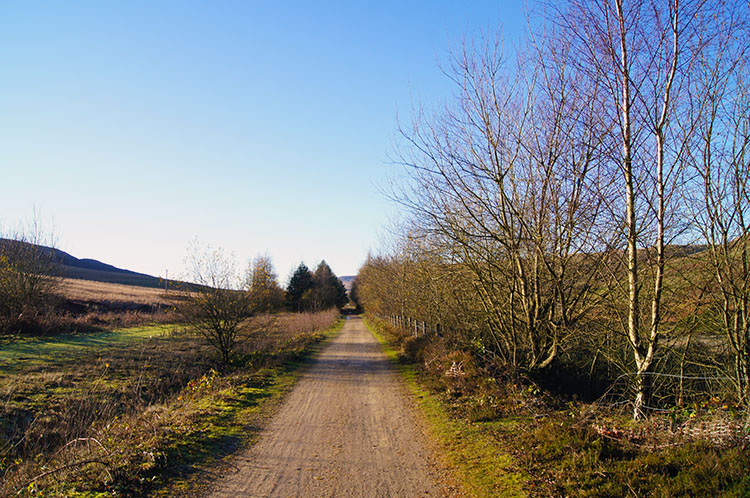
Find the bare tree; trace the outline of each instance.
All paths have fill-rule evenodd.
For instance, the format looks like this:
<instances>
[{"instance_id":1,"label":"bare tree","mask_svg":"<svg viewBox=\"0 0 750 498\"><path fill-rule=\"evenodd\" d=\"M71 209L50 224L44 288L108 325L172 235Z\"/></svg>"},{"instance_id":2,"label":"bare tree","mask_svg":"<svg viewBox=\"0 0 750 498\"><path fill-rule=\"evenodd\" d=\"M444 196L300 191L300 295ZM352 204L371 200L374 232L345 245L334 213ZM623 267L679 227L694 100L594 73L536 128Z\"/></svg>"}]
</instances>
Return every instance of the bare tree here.
<instances>
[{"instance_id":1,"label":"bare tree","mask_svg":"<svg viewBox=\"0 0 750 498\"><path fill-rule=\"evenodd\" d=\"M525 370L546 369L558 356L562 343L578 334L592 308L607 330L602 341L619 346L617 364L632 374L633 418L646 416L658 363L668 350L664 344L679 327L695 327L681 320L679 302L690 276L673 263L682 252L669 246L690 236L691 221L699 219L710 247L725 331L737 358L736 384L747 385L747 310L747 167L747 33L735 27L747 18L747 3L694 0L570 0L550 4L544 35L536 35L515 64L503 57L500 43L494 39L462 48L445 71L455 84L455 101L432 115L418 109L411 126L399 128L403 139L396 155L408 178L393 189L393 198L409 209L411 225L404 231L403 240L421 240L417 255L400 252L369 262L368 272L383 271L409 289L385 281L391 292L377 298L381 307L427 313L427 302L415 302L409 291L429 295L429 281L409 276L430 256L438 256L424 268L437 269L441 260L467 273L481 311L476 339L495 353L500 363ZM695 193L702 211L691 217L688 207L676 201L687 188L695 187L694 177L684 174L689 163L700 181ZM367 279L362 279L363 296L369 296Z\"/></svg>"},{"instance_id":2,"label":"bare tree","mask_svg":"<svg viewBox=\"0 0 750 498\"><path fill-rule=\"evenodd\" d=\"M36 213L30 221L0 238L0 317L4 318L8 327L30 320L36 320L40 314L44 313L59 283L60 263L55 256L53 231L44 225Z\"/></svg>"},{"instance_id":3,"label":"bare tree","mask_svg":"<svg viewBox=\"0 0 750 498\"><path fill-rule=\"evenodd\" d=\"M600 216L600 197L591 195L591 188L603 182L596 156L601 148L597 104L585 91L597 89L569 64L570 47L560 47L555 54L558 64L544 64L541 49L519 65L510 65L501 53L499 40L488 40L480 47L465 47L454 59L446 74L457 84L457 103L432 117L419 112L411 129L400 129L406 145L397 152L411 179L394 197L411 210L416 224L444 247L445 253L473 273L476 294L484 310L487 346L496 352L501 362L513 368L536 369L548 367L559 351L560 343L586 311L597 260L583 256L594 252L592 233Z\"/></svg>"},{"instance_id":4,"label":"bare tree","mask_svg":"<svg viewBox=\"0 0 750 498\"><path fill-rule=\"evenodd\" d=\"M220 249L202 248L196 243L186 258L187 270L186 279L195 284L175 298L176 309L183 317L190 331L202 336L217 352L223 365L228 365L237 342L243 335L243 323L254 314L249 293L243 290L234 259L226 254Z\"/></svg>"},{"instance_id":5,"label":"bare tree","mask_svg":"<svg viewBox=\"0 0 750 498\"><path fill-rule=\"evenodd\" d=\"M616 230L622 226L621 236L625 250L625 272L627 276L627 318L624 329L634 358L634 418L642 418L648 402L650 377L662 335L666 246L679 232L673 200L684 161L685 146L692 131L686 87L697 56L701 51L699 29L709 19L705 1L604 0L595 2L573 0L564 3L556 10L555 23L562 27L560 35L573 41L580 71L593 77L600 83L601 114L617 126L611 136L612 144L619 144L620 154L611 156L620 173L620 192L611 203L614 220L620 219L621 223L611 225ZM641 292L649 279L651 287L645 297ZM650 301L649 312L643 317L646 300ZM625 213L623 217L616 216L618 209Z\"/></svg>"},{"instance_id":6,"label":"bare tree","mask_svg":"<svg viewBox=\"0 0 750 498\"><path fill-rule=\"evenodd\" d=\"M750 96L750 74L748 63L750 51L750 33L747 22L748 16L747 5L740 7L729 4L722 6L716 19L716 29L703 34L712 49L702 52L692 88L693 102L692 111L698 118L697 132L691 142L691 168L685 183L692 182L694 174L697 181L687 197L688 204L695 207L692 212L696 228L708 246L709 256L707 260L713 276L712 306L708 313L712 321L725 336L734 357L734 365L730 376L734 382L738 400L745 405L750 404L750 260Z\"/></svg>"}]
</instances>

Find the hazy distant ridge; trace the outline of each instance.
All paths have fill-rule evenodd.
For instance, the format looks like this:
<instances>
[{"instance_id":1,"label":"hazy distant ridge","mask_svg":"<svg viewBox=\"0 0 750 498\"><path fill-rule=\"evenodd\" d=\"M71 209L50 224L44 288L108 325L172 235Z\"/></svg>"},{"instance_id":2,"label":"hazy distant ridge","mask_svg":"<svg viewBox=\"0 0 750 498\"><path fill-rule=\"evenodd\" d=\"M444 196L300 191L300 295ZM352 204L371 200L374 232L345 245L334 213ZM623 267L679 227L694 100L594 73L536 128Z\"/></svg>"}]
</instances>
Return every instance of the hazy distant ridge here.
<instances>
[{"instance_id":1,"label":"hazy distant ridge","mask_svg":"<svg viewBox=\"0 0 750 498\"><path fill-rule=\"evenodd\" d=\"M90 258L79 259L61 250L42 246L38 246L43 250L49 252L55 261L60 264L60 275L64 277L112 283L150 287L160 287L164 281L157 277L120 268ZM19 243L21 242L5 239L0 239L2 243Z\"/></svg>"},{"instance_id":2,"label":"hazy distant ridge","mask_svg":"<svg viewBox=\"0 0 750 498\"><path fill-rule=\"evenodd\" d=\"M341 280L345 287L347 291L350 291L352 287L353 282L356 277L357 276L342 276L338 278Z\"/></svg>"}]
</instances>

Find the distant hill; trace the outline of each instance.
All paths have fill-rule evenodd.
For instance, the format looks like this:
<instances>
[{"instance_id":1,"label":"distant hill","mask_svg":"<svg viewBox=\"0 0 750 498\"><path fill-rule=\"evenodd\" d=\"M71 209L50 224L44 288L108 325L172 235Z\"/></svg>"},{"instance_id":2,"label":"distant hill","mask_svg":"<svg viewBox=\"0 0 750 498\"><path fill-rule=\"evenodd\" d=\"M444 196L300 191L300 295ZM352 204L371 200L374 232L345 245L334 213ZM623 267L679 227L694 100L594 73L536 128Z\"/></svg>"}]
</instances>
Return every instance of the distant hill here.
<instances>
[{"instance_id":1,"label":"distant hill","mask_svg":"<svg viewBox=\"0 0 750 498\"><path fill-rule=\"evenodd\" d=\"M702 252L710 247L706 245L688 245L670 244L665 246L665 256L668 258L678 258L688 256Z\"/></svg>"},{"instance_id":2,"label":"distant hill","mask_svg":"<svg viewBox=\"0 0 750 498\"><path fill-rule=\"evenodd\" d=\"M36 246L41 250L50 253L52 259L59 264L59 276L71 278L101 282L156 288L164 285L164 281L157 277L120 268L92 259L80 259L58 249L41 246ZM22 244L33 245L24 242L0 238L0 244Z\"/></svg>"},{"instance_id":3,"label":"distant hill","mask_svg":"<svg viewBox=\"0 0 750 498\"><path fill-rule=\"evenodd\" d=\"M343 277L339 277L339 278L342 282L346 288L347 292L351 290L352 284L356 276L341 276Z\"/></svg>"}]
</instances>

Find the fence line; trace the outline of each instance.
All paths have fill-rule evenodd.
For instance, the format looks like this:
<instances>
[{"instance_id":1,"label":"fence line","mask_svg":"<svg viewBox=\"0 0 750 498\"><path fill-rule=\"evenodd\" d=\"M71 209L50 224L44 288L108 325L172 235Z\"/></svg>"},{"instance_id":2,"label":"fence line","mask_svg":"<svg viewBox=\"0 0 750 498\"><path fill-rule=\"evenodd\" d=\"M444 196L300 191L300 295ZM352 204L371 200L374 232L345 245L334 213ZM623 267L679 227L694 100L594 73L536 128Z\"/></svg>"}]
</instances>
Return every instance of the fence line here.
<instances>
[{"instance_id":1,"label":"fence line","mask_svg":"<svg viewBox=\"0 0 750 498\"><path fill-rule=\"evenodd\" d=\"M392 326L411 333L415 337L430 335L441 335L442 326L439 323L429 324L426 321L414 319L408 316L392 314L387 316L381 315L376 315L380 320L388 323Z\"/></svg>"},{"instance_id":2,"label":"fence line","mask_svg":"<svg viewBox=\"0 0 750 498\"><path fill-rule=\"evenodd\" d=\"M648 372L645 374L653 380L650 387L653 406L649 405L646 408L650 414L673 413L677 406L682 407L697 405L715 393L732 398L731 377L716 375L675 374L664 372ZM630 372L618 376L601 396L593 403L600 406L618 407L630 409L632 402L632 390L636 373ZM378 315L375 316L383 322L408 333L414 337L433 335L440 336L446 332L441 323L433 323L398 314ZM746 426L750 428L750 413L748 416ZM492 350L486 350L483 354L491 354Z\"/></svg>"}]
</instances>

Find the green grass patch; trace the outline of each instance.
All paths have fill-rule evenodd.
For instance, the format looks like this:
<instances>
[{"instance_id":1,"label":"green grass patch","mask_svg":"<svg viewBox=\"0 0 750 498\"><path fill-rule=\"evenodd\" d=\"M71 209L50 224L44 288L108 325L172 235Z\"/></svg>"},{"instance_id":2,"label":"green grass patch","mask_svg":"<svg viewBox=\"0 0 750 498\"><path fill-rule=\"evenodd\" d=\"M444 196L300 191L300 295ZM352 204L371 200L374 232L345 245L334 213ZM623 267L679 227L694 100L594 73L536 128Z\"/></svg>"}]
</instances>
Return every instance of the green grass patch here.
<instances>
[{"instance_id":1,"label":"green grass patch","mask_svg":"<svg viewBox=\"0 0 750 498\"><path fill-rule=\"evenodd\" d=\"M747 472L750 462L747 450L740 447L720 449L701 442L690 442L677 446L657 448L642 447L602 437L561 413L555 413L544 420L530 422L525 429L506 439L509 447L517 450L522 464L530 469L541 489L548 491L551 481L554 495L579 497L624 496L674 497L681 496L740 497L750 495L750 477Z\"/></svg>"},{"instance_id":2,"label":"green grass patch","mask_svg":"<svg viewBox=\"0 0 750 498\"><path fill-rule=\"evenodd\" d=\"M65 361L91 353L97 350L129 345L136 341L141 341L156 337L161 337L170 333L176 326L160 324L156 325L131 327L104 332L92 333L58 335L44 338L22 337L0 346L0 373L15 371L35 365L47 364L51 361Z\"/></svg>"},{"instance_id":3,"label":"green grass patch","mask_svg":"<svg viewBox=\"0 0 750 498\"><path fill-rule=\"evenodd\" d=\"M220 373L211 368L211 349L197 340L183 335L147 338L159 328L136 328L116 342L123 347L116 347L109 341L102 343L100 358L97 344L79 349L65 341L51 341L43 367L28 366L20 373L0 374L0 378L8 382L9 401L0 410L0 446L8 457L0 456L0 495L60 497L194 496L210 476L229 468L227 462L236 451L252 444L263 426L324 344L341 330L344 320L340 320L324 331L289 330L283 325L264 336L263 347L250 354L238 355L232 365ZM22 430L23 439L2 439L13 430ZM51 356L67 358L66 362L50 360Z\"/></svg>"},{"instance_id":4,"label":"green grass patch","mask_svg":"<svg viewBox=\"0 0 750 498\"><path fill-rule=\"evenodd\" d=\"M399 354L376 326L372 322L364 319L368 328L381 344L385 353L400 373L409 389L416 398L420 409L451 464L466 487L477 497L516 497L527 496L524 490L525 476L518 468L513 458L501 445L488 429L499 424L474 423L453 417L440 397L428 391L421 380L419 371L414 364L404 364L399 361Z\"/></svg>"},{"instance_id":5,"label":"green grass patch","mask_svg":"<svg viewBox=\"0 0 750 498\"><path fill-rule=\"evenodd\" d=\"M169 439L164 452L164 465L154 470L151 481L157 481L152 494L156 496L178 496L183 493L194 494L195 489L204 484L201 480L204 471L217 467L223 459L229 457L239 449L248 447L255 442L262 427L280 405L286 394L290 392L322 347L342 329L344 321L340 319L334 326L324 331L312 334L309 341L292 349L281 349L275 352L277 365L264 368L249 374L242 370L227 376L224 380L228 385L217 392L194 400L192 408L197 412L190 417L201 421L184 433L176 432Z\"/></svg>"}]
</instances>

